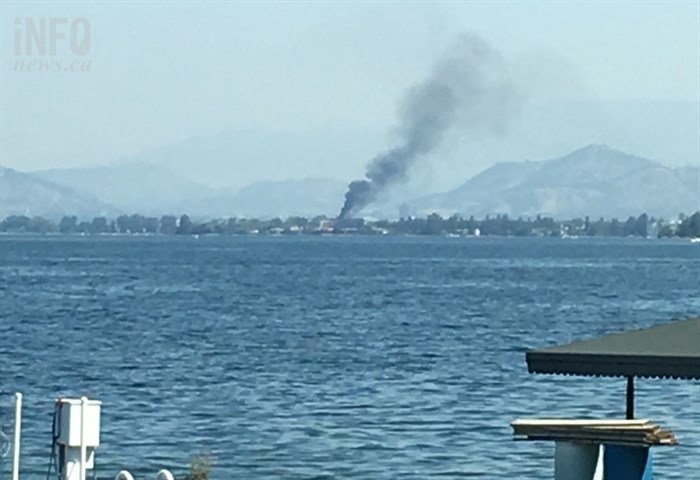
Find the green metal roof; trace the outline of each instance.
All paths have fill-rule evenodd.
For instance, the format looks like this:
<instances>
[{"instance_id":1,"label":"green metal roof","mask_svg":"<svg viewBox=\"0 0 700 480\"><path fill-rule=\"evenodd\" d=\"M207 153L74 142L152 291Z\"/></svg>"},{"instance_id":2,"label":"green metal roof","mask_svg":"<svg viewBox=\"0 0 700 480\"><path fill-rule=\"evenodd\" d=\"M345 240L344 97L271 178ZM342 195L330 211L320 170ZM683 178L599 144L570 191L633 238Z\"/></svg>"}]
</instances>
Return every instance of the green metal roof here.
<instances>
[{"instance_id":1,"label":"green metal roof","mask_svg":"<svg viewBox=\"0 0 700 480\"><path fill-rule=\"evenodd\" d=\"M536 373L598 376L663 377L686 379L700 379L700 317L691 319L675 321L649 328L608 335L590 340L574 342L570 344L529 351L526 355L529 372Z\"/></svg>"}]
</instances>

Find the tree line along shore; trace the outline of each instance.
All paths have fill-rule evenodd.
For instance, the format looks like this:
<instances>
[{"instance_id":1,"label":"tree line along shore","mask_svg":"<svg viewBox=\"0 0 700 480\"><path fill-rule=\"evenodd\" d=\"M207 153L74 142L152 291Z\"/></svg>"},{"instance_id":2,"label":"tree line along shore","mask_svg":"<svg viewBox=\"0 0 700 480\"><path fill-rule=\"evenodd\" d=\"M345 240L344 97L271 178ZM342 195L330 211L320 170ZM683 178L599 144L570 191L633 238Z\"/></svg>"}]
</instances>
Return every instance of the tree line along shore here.
<instances>
[{"instance_id":1,"label":"tree line along shore","mask_svg":"<svg viewBox=\"0 0 700 480\"><path fill-rule=\"evenodd\" d=\"M303 234L419 235L466 236L537 236L555 237L570 236L613 237L669 237L700 238L700 210L690 215L679 214L678 219L668 220L653 218L644 213L636 217L631 216L625 220L607 219L576 218L568 220L556 220L550 217L538 216L534 218L511 218L506 215L487 216L483 219L467 218L455 215L445 218L435 213L422 218L410 217L393 220L336 219L323 216L310 218L295 216L282 219L231 218L195 221L185 214L180 216L166 215L159 217L136 214L119 216L113 219L98 216L90 220L80 220L75 216L65 216L58 222L43 218L15 215L6 217L0 224L0 233L107 235L112 234L188 235Z\"/></svg>"}]
</instances>

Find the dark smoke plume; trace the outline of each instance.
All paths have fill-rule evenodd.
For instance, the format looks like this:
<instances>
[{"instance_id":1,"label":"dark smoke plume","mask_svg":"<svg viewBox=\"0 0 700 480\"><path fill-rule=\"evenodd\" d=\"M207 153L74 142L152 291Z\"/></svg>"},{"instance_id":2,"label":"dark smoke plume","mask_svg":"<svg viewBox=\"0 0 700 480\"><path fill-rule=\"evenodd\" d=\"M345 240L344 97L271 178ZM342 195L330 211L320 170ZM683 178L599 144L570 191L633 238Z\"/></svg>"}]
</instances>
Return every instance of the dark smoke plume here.
<instances>
[{"instance_id":1,"label":"dark smoke plume","mask_svg":"<svg viewBox=\"0 0 700 480\"><path fill-rule=\"evenodd\" d=\"M401 140L398 146L374 158L367 167L366 179L356 180L350 183L345 198L345 202L338 218L343 219L357 213L376 199L378 194L391 185L407 179L409 169L418 158L430 152L440 144L446 132L455 126L471 129L484 129L491 132L499 132L503 130L507 119L517 105L519 95L510 79L508 68L501 56L482 39L472 36L465 36L436 63L428 79L410 89L400 105L398 130Z\"/></svg>"}]
</instances>

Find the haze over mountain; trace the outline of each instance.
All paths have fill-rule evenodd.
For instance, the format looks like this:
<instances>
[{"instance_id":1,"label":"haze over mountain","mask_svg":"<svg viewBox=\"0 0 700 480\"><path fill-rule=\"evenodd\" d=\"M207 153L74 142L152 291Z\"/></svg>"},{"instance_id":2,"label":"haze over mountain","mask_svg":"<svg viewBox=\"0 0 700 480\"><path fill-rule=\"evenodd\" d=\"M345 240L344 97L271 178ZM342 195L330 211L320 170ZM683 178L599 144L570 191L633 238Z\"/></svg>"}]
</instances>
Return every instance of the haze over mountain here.
<instances>
[{"instance_id":1,"label":"haze over mountain","mask_svg":"<svg viewBox=\"0 0 700 480\"><path fill-rule=\"evenodd\" d=\"M319 178L256 182L240 189L226 188L211 188L188 181L164 167L151 163L131 162L100 167L32 172L32 177L63 185L72 189L100 199L124 212L148 215L177 214L186 213L203 218L241 216L269 217L298 215L311 216L322 214L330 215L337 209L336 205L344 190L344 182L330 179Z\"/></svg>"},{"instance_id":2,"label":"haze over mountain","mask_svg":"<svg viewBox=\"0 0 700 480\"><path fill-rule=\"evenodd\" d=\"M292 178L344 178L354 174L353 161L364 158L371 149L382 148L384 137L377 132L359 129L327 129L320 132L298 131L270 131L251 129L243 131L225 131L188 138L120 159L116 164L135 164L146 163L166 169L182 178L213 189L239 189L258 182L283 181Z\"/></svg>"},{"instance_id":3,"label":"haze over mountain","mask_svg":"<svg viewBox=\"0 0 700 480\"><path fill-rule=\"evenodd\" d=\"M327 178L308 178L277 181L265 181L257 182L237 190L224 191L213 196L191 202L188 211L204 217L246 217L267 218L297 216L313 217L319 215L334 216L337 212L337 206L344 193L346 186L345 182Z\"/></svg>"},{"instance_id":4,"label":"haze over mountain","mask_svg":"<svg viewBox=\"0 0 700 480\"><path fill-rule=\"evenodd\" d=\"M509 134L492 142L473 135L453 135L429 161L434 169L433 193L457 186L449 181L470 178L496 162L552 157L590 143L603 143L675 166L698 162L700 28L697 2L425 2L406 5L393 2L319 2L302 9L281 1L271 8L265 3L216 2L216 8L203 9L196 3L182 3L164 12L160 3L79 2L48 8L35 2L3 2L2 31L8 34L0 59L8 76L2 83L0 149L2 164L23 171L99 166L122 158L128 160L169 146L158 163L191 181L213 187L242 187L256 181L325 177L349 179L363 175L366 162L392 145L397 106L405 91L425 77L438 56L462 34L477 33L502 52L524 94L520 125L510 125ZM21 32L13 21L48 16L88 18L94 29L90 72L71 76L15 71L16 40ZM225 131L234 141L221 141L226 148L210 148L210 134ZM58 42L68 51L68 37Z\"/></svg>"},{"instance_id":5,"label":"haze over mountain","mask_svg":"<svg viewBox=\"0 0 700 480\"><path fill-rule=\"evenodd\" d=\"M690 212L700 208L700 194L697 167L670 168L654 161L622 152L603 145L589 145L565 156L543 161L496 164L458 187L445 193L427 196L408 203L409 212L423 216L434 211L447 215L454 213L481 216L488 214L507 214L511 216L534 216L539 214L559 218L566 218L586 216L624 217L645 212L651 215L671 217L681 212Z\"/></svg>"},{"instance_id":6,"label":"haze over mountain","mask_svg":"<svg viewBox=\"0 0 700 480\"><path fill-rule=\"evenodd\" d=\"M212 189L187 180L164 167L145 162L131 162L90 168L59 169L33 172L35 177L69 187L77 191L82 191L126 212L139 212L143 214L162 214L168 212L181 212L187 209L193 201L211 196L216 192Z\"/></svg>"},{"instance_id":7,"label":"haze over mountain","mask_svg":"<svg viewBox=\"0 0 700 480\"><path fill-rule=\"evenodd\" d=\"M83 191L78 191L66 186L42 179L30 174L19 172L13 169L0 166L0 219L12 215L41 216L49 219L53 219L66 215L74 215L85 218L90 218L96 216L114 216L120 213L118 209Z\"/></svg>"},{"instance_id":8,"label":"haze over mountain","mask_svg":"<svg viewBox=\"0 0 700 480\"><path fill-rule=\"evenodd\" d=\"M624 218L642 213L668 218L700 209L700 169L694 166L671 168L654 161L602 145L590 145L563 156L543 161L500 162L494 165L449 191L425 196L399 198L364 210L359 215L380 218L396 218L399 214L424 216L436 212L445 216L455 213L480 217L497 214L516 216L548 215L560 219L580 216ZM130 213L154 215L187 213L200 218L241 217L334 216L342 202L347 182L326 178L314 178L256 182L239 189L213 189L186 180L166 168L148 163L126 163L97 168L57 170L34 173L24 173L2 168L0 206L2 216L19 214L55 217L65 214L75 214L84 217Z\"/></svg>"},{"instance_id":9,"label":"haze over mountain","mask_svg":"<svg viewBox=\"0 0 700 480\"><path fill-rule=\"evenodd\" d=\"M464 179L471 178L498 162L519 162L528 158L552 158L590 143L608 144L644 157L657 160L672 168L697 164L700 154L700 143L696 140L700 134L700 103L680 101L595 101L561 102L525 106L521 115L514 119L507 136L493 137L460 132L447 136L445 146L425 160L427 176L422 171L418 195L454 189ZM347 180L362 175L366 164L376 153L388 149L396 138L380 128L336 127L330 126L324 129L270 131L265 129L231 130L195 136L130 155L103 159L102 163L121 165L148 163L154 167L165 169L179 177L179 182L188 182L213 189L237 189L262 181L284 181L291 178L333 178ZM12 168L25 171L19 158ZM77 171L94 167L71 167ZM186 192L191 191L191 186L184 186Z\"/></svg>"}]
</instances>

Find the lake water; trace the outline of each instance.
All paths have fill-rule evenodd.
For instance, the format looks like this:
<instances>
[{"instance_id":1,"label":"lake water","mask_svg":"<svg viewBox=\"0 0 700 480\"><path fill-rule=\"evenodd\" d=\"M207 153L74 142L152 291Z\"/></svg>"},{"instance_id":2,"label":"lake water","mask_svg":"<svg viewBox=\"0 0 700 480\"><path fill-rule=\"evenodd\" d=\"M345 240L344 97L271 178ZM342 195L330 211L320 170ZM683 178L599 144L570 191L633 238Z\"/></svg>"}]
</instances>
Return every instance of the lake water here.
<instances>
[{"instance_id":1,"label":"lake water","mask_svg":"<svg viewBox=\"0 0 700 480\"><path fill-rule=\"evenodd\" d=\"M512 441L510 422L518 417L559 416L624 417L625 379L528 375L525 350L696 315L700 312L700 246L681 241L560 239L493 239L334 237L0 237L0 391L6 415L13 391L24 392L23 478L45 478L51 432L51 416L54 397L87 395L103 401L102 444L98 450L97 477L111 479L120 468L129 468L139 478L150 478L163 466L183 472L190 457L203 451L213 456L213 479L295 479L552 478L553 444ZM656 477L675 480L700 471L700 383L674 380L638 379L636 414L674 430L682 446L654 449Z\"/></svg>"}]
</instances>

